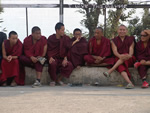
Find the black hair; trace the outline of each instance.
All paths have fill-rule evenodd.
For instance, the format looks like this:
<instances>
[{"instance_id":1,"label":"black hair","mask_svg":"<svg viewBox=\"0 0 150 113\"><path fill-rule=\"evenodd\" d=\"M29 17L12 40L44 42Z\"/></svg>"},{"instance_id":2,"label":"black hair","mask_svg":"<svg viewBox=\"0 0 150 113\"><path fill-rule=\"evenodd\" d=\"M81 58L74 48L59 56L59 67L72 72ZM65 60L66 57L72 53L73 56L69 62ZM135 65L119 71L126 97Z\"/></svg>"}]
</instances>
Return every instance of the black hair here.
<instances>
[{"instance_id":1,"label":"black hair","mask_svg":"<svg viewBox=\"0 0 150 113\"><path fill-rule=\"evenodd\" d=\"M74 29L73 33L74 35L76 31L78 31L82 33L81 29L77 28L75 29Z\"/></svg>"},{"instance_id":2,"label":"black hair","mask_svg":"<svg viewBox=\"0 0 150 113\"><path fill-rule=\"evenodd\" d=\"M38 26L34 26L32 29L32 33L36 32L37 31L41 31L41 30Z\"/></svg>"},{"instance_id":3,"label":"black hair","mask_svg":"<svg viewBox=\"0 0 150 113\"><path fill-rule=\"evenodd\" d=\"M7 36L6 33L2 32L0 32L0 38L5 38L6 40Z\"/></svg>"},{"instance_id":4,"label":"black hair","mask_svg":"<svg viewBox=\"0 0 150 113\"><path fill-rule=\"evenodd\" d=\"M12 30L9 34L9 37L11 37L11 35L18 35L17 32L13 31Z\"/></svg>"},{"instance_id":5,"label":"black hair","mask_svg":"<svg viewBox=\"0 0 150 113\"><path fill-rule=\"evenodd\" d=\"M100 27L95 28L98 29L102 31L103 33L103 29L104 28Z\"/></svg>"},{"instance_id":6,"label":"black hair","mask_svg":"<svg viewBox=\"0 0 150 113\"><path fill-rule=\"evenodd\" d=\"M60 30L63 25L64 27L64 24L60 22L58 22L55 26L55 30Z\"/></svg>"}]
</instances>

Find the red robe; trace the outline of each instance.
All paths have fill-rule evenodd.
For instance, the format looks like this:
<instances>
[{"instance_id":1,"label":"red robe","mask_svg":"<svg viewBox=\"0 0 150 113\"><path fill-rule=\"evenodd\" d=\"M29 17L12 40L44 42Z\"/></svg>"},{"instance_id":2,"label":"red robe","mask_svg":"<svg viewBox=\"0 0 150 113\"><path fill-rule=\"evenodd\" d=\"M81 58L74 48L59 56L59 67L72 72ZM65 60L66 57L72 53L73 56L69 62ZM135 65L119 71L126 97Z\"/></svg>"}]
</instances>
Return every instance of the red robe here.
<instances>
[{"instance_id":1,"label":"red robe","mask_svg":"<svg viewBox=\"0 0 150 113\"><path fill-rule=\"evenodd\" d=\"M42 56L43 54L44 47L47 43L47 41L46 37L42 36L41 36L40 40L38 40L34 45L33 42L32 35L29 36L24 39L24 45L23 43L24 48L24 52L27 57L35 56L33 57Z\"/></svg>"},{"instance_id":2,"label":"red robe","mask_svg":"<svg viewBox=\"0 0 150 113\"><path fill-rule=\"evenodd\" d=\"M20 85L23 85L24 83L24 76L20 76L19 65L19 60L17 59L13 59L12 61L8 62L7 60L3 59L2 62L1 66L2 68L2 74L0 75L0 79L1 83L4 82L9 78L15 77L15 82ZM18 39L17 43L12 47L10 47L10 43L9 40L5 40L4 43L7 56L9 55L13 56L17 56L19 57L22 53L22 46L23 48L22 44L19 39Z\"/></svg>"},{"instance_id":3,"label":"red robe","mask_svg":"<svg viewBox=\"0 0 150 113\"><path fill-rule=\"evenodd\" d=\"M70 38L69 37L65 35L59 39L56 39L56 34L52 34L54 35L49 36L48 41L48 49L47 53L48 57L48 61L52 56L55 60L52 64L49 64L49 69L48 69L50 76L53 81L57 81L57 74L60 72L62 76L67 77L67 79L70 75L73 69L73 67L72 63L68 61L68 65L65 67L62 66L62 62L65 56L66 57L68 54L69 49L71 46Z\"/></svg>"},{"instance_id":4,"label":"red robe","mask_svg":"<svg viewBox=\"0 0 150 113\"><path fill-rule=\"evenodd\" d=\"M114 58L111 58L112 53L111 48L110 40L104 37L102 37L100 45L98 45L95 37L94 37L90 39L88 45L88 55L85 55L84 59L87 63L88 64L95 64L94 61L95 63L95 59L91 56L94 55L94 56L107 57L100 63L104 63L112 65L114 64Z\"/></svg>"},{"instance_id":5,"label":"red robe","mask_svg":"<svg viewBox=\"0 0 150 113\"><path fill-rule=\"evenodd\" d=\"M71 47L69 51L68 58L69 56L69 59L72 63L75 69L77 66L83 66L85 64L84 59L84 55L88 54L88 44L85 38L83 37L81 37L80 41L75 44L72 46ZM71 40L71 43L73 43L76 39L74 36Z\"/></svg>"},{"instance_id":6,"label":"red robe","mask_svg":"<svg viewBox=\"0 0 150 113\"><path fill-rule=\"evenodd\" d=\"M142 60L150 61L150 39L149 41L146 48L145 49L144 45L142 41L139 41L136 45L136 57L139 62ZM146 76L147 72L147 71L150 66L146 66L143 65L139 66L138 71L141 78L141 79Z\"/></svg>"},{"instance_id":7,"label":"red robe","mask_svg":"<svg viewBox=\"0 0 150 113\"><path fill-rule=\"evenodd\" d=\"M113 39L112 40L116 46L117 48L118 53L120 54L124 54L129 53L129 49L131 45L131 44L135 42L135 38L133 37L126 36L123 42L122 40L121 40L119 36L117 37L116 37ZM131 76L128 70L128 67L134 66L133 65L136 60L135 56L131 56L133 57L131 58L130 59L125 61L124 63L119 66L118 65L117 71L121 73L122 71L126 71L130 79ZM119 58L117 57L115 57L115 62L117 62Z\"/></svg>"},{"instance_id":8,"label":"red robe","mask_svg":"<svg viewBox=\"0 0 150 113\"><path fill-rule=\"evenodd\" d=\"M43 65L39 63L41 62L39 62L35 63L34 64L30 58L32 56L36 57L38 56L42 56L44 51L44 47L47 43L47 41L46 37L42 36L41 37L35 44L33 44L33 40L32 35L29 36L24 39L23 48L24 46L24 51L25 57L24 55L20 56L19 60L20 60L21 65L20 67L21 71L21 75L24 76L25 76L25 68L24 68L25 66L33 68L35 68L36 72L42 72L43 68Z\"/></svg>"}]
</instances>

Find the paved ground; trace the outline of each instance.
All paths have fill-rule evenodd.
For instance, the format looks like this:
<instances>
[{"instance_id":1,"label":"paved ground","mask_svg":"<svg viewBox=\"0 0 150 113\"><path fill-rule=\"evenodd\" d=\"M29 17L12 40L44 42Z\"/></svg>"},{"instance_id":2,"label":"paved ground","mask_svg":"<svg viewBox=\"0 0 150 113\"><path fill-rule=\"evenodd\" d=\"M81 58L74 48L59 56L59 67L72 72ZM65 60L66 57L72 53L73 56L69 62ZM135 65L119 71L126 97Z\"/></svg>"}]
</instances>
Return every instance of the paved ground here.
<instances>
[{"instance_id":1,"label":"paved ground","mask_svg":"<svg viewBox=\"0 0 150 113\"><path fill-rule=\"evenodd\" d=\"M19 86L14 88L10 87L0 87L0 113L150 113L150 88L146 89L142 89L139 87L134 88L136 89L129 90L122 88L124 87L110 86L98 86L100 87L90 86L75 87L65 86L62 87L58 86L54 87L44 86L40 88L32 88L29 86Z\"/></svg>"}]
</instances>

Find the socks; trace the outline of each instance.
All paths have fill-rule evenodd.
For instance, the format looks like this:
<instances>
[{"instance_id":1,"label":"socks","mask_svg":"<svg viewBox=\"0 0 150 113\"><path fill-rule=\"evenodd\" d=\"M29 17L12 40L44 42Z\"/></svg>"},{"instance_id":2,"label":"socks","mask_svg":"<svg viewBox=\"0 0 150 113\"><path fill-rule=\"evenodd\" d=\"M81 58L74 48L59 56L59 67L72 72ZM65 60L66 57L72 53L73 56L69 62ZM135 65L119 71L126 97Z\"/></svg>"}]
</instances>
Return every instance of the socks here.
<instances>
[{"instance_id":1,"label":"socks","mask_svg":"<svg viewBox=\"0 0 150 113\"><path fill-rule=\"evenodd\" d=\"M145 78L141 80L144 81L142 82L146 81L146 78Z\"/></svg>"},{"instance_id":2,"label":"socks","mask_svg":"<svg viewBox=\"0 0 150 113\"><path fill-rule=\"evenodd\" d=\"M40 79L36 79L39 81L40 83Z\"/></svg>"}]
</instances>

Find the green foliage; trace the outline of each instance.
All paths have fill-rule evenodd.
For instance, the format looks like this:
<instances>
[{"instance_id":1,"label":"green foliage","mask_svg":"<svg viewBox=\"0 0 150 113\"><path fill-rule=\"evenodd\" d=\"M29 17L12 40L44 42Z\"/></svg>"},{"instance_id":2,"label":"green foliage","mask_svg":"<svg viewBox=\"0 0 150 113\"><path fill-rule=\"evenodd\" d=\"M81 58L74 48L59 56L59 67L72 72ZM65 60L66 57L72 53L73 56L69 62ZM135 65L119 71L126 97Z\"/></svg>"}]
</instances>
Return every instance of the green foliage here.
<instances>
[{"instance_id":1,"label":"green foliage","mask_svg":"<svg viewBox=\"0 0 150 113\"><path fill-rule=\"evenodd\" d=\"M99 8L92 8L84 7L77 12L79 12L85 15L83 16L86 17L82 20L81 21L81 25L85 26L89 31L89 38L91 38L94 34L94 29L97 27L98 23L99 15L103 13L102 12L103 10ZM96 5L101 5L105 2L107 1L104 0L92 0L94 1ZM88 5L90 4L91 0L82 0L83 4Z\"/></svg>"}]
</instances>

